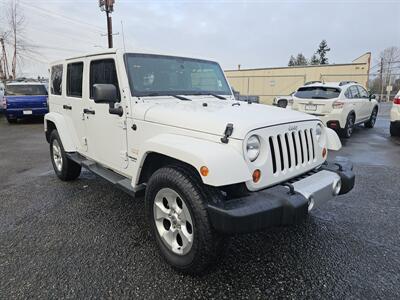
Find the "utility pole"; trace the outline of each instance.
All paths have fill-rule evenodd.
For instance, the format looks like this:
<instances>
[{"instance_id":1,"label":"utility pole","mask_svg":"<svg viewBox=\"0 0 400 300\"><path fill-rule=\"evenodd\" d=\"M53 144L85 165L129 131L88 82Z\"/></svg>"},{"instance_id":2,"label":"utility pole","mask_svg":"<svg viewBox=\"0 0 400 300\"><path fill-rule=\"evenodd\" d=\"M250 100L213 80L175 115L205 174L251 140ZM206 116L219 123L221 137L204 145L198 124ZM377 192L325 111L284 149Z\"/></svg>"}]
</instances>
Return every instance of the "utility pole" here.
<instances>
[{"instance_id":1,"label":"utility pole","mask_svg":"<svg viewBox=\"0 0 400 300\"><path fill-rule=\"evenodd\" d=\"M113 43L112 22L111 13L113 12L113 8L115 1L116 0L99 0L99 6L101 11L105 11L106 12L107 22L107 30L108 42L108 46L109 48L113 48Z\"/></svg>"},{"instance_id":2,"label":"utility pole","mask_svg":"<svg viewBox=\"0 0 400 300\"><path fill-rule=\"evenodd\" d=\"M381 86L380 101L382 101L383 95L383 70L384 62L383 57L381 57L380 70L380 80Z\"/></svg>"}]
</instances>

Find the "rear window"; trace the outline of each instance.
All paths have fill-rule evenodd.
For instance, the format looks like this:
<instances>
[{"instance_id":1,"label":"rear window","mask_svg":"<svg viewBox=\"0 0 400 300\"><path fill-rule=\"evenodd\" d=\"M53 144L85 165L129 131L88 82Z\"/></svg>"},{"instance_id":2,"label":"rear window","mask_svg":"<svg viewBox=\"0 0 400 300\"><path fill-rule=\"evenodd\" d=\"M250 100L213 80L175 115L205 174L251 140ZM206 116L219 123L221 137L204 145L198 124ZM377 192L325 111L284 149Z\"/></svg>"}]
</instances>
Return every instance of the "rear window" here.
<instances>
[{"instance_id":1,"label":"rear window","mask_svg":"<svg viewBox=\"0 0 400 300\"><path fill-rule=\"evenodd\" d=\"M341 90L337 88L327 87L318 86L314 87L303 87L299 88L297 92L293 95L298 98L317 99L330 99L338 97L340 94Z\"/></svg>"},{"instance_id":2,"label":"rear window","mask_svg":"<svg viewBox=\"0 0 400 300\"><path fill-rule=\"evenodd\" d=\"M11 96L26 96L43 95L47 95L47 91L44 85L24 85L20 84L22 85L7 85L5 90L5 94Z\"/></svg>"}]
</instances>

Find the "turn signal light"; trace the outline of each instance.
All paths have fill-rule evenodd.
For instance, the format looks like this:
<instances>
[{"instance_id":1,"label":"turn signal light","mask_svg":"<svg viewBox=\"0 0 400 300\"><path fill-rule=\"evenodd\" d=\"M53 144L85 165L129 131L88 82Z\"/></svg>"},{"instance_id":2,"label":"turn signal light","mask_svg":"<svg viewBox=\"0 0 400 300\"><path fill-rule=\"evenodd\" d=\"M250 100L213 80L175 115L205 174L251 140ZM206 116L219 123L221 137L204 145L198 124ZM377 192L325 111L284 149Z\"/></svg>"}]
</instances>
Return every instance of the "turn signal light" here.
<instances>
[{"instance_id":1,"label":"turn signal light","mask_svg":"<svg viewBox=\"0 0 400 300\"><path fill-rule=\"evenodd\" d=\"M253 172L252 179L253 177L253 182L256 183L260 180L261 175L261 171L258 169L257 169Z\"/></svg>"},{"instance_id":2,"label":"turn signal light","mask_svg":"<svg viewBox=\"0 0 400 300\"><path fill-rule=\"evenodd\" d=\"M327 153L327 149L325 148L323 148L322 153L323 158L326 158Z\"/></svg>"},{"instance_id":3,"label":"turn signal light","mask_svg":"<svg viewBox=\"0 0 400 300\"><path fill-rule=\"evenodd\" d=\"M200 172L202 176L207 176L209 174L209 170L206 166L202 166L200 169Z\"/></svg>"}]
</instances>

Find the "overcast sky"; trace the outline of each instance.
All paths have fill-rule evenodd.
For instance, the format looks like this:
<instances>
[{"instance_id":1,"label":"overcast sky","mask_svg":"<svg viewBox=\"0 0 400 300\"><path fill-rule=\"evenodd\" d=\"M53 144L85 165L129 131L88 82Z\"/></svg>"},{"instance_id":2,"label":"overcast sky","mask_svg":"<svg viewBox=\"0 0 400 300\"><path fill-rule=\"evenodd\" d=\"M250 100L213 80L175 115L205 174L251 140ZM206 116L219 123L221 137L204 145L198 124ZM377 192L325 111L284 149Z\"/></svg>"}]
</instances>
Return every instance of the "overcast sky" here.
<instances>
[{"instance_id":1,"label":"overcast sky","mask_svg":"<svg viewBox=\"0 0 400 300\"><path fill-rule=\"evenodd\" d=\"M369 51L373 53L373 65L382 48L393 46L400 46L400 1L221 1L150 1L116 0L113 16L114 32L120 32L114 38L116 47L122 47L122 37L121 20L124 25L126 48L135 51L143 51L213 59L220 62L224 69L234 69L240 63L242 68L286 66L290 55L301 52L308 58L314 53L322 39L326 39L331 50L328 56L330 63L346 63ZM29 43L33 45L36 52L25 56L24 65L19 71L29 75L47 75L47 62L73 55L95 51L102 47L106 47L106 37L100 35L106 32L106 23L105 14L100 12L97 0L78 1L68 0L20 0L26 22L25 36ZM4 6L7 0L0 0L0 14L4 15Z\"/></svg>"}]
</instances>

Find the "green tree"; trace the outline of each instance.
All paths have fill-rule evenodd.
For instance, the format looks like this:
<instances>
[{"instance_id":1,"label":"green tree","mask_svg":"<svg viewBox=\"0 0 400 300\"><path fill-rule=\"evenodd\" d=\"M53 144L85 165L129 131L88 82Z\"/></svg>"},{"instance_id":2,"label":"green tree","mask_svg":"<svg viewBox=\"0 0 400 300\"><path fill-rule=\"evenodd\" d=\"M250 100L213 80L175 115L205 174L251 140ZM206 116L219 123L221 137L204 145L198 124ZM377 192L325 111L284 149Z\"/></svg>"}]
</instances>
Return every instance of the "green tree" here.
<instances>
[{"instance_id":1,"label":"green tree","mask_svg":"<svg viewBox=\"0 0 400 300\"><path fill-rule=\"evenodd\" d=\"M308 62L305 56L301 53L299 53L296 58L295 66L296 65L301 66L308 65Z\"/></svg>"},{"instance_id":2,"label":"green tree","mask_svg":"<svg viewBox=\"0 0 400 300\"><path fill-rule=\"evenodd\" d=\"M320 64L328 64L327 51L328 53L331 49L328 46L326 40L322 40L316 53L319 55L319 60Z\"/></svg>"},{"instance_id":3,"label":"green tree","mask_svg":"<svg viewBox=\"0 0 400 300\"><path fill-rule=\"evenodd\" d=\"M296 62L296 60L293 55L291 55L288 63L288 66L295 66Z\"/></svg>"},{"instance_id":4,"label":"green tree","mask_svg":"<svg viewBox=\"0 0 400 300\"><path fill-rule=\"evenodd\" d=\"M319 65L320 63L320 61L316 54L315 53L311 56L310 61L310 65Z\"/></svg>"}]
</instances>

